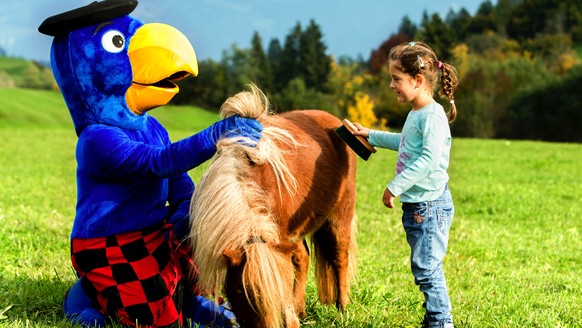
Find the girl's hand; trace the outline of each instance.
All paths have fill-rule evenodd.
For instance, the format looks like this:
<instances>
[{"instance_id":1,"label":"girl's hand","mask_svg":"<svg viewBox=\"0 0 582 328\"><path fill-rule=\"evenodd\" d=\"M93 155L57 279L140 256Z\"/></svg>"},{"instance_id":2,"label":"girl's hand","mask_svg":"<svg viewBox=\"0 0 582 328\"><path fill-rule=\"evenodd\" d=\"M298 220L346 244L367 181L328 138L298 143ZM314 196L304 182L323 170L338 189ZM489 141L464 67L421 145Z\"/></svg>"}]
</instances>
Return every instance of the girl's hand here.
<instances>
[{"instance_id":1,"label":"girl's hand","mask_svg":"<svg viewBox=\"0 0 582 328\"><path fill-rule=\"evenodd\" d=\"M369 137L370 129L362 126L361 124L357 123L353 123L354 127L355 125L356 130L353 131L353 134L356 135L362 136L366 138L368 138Z\"/></svg>"},{"instance_id":2,"label":"girl's hand","mask_svg":"<svg viewBox=\"0 0 582 328\"><path fill-rule=\"evenodd\" d=\"M394 201L395 197L388 188L386 188L383 195L382 201L385 206L389 208L393 208L394 206Z\"/></svg>"}]
</instances>

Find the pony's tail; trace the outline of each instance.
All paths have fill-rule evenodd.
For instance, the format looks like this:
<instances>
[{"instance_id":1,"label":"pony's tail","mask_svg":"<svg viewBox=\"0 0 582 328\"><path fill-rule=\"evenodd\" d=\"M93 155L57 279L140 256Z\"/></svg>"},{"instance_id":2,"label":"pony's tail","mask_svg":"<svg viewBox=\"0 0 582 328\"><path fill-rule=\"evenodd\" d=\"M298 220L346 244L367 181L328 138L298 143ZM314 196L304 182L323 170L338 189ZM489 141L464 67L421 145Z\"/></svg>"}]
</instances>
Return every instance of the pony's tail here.
<instances>
[{"instance_id":1,"label":"pony's tail","mask_svg":"<svg viewBox=\"0 0 582 328\"><path fill-rule=\"evenodd\" d=\"M329 231L330 227L326 227L315 232L312 237L311 243L314 251L315 267L315 273L319 299L322 304L332 304L335 302L337 306L346 304L350 301L346 299L342 300L339 299L338 280L337 272L333 269L337 254L330 253L330 249L329 244L337 241L330 240L331 233ZM356 239L357 229L357 218L355 212L351 222L350 235L350 239L348 249L348 255L347 259L342 259L348 262L346 275L347 281L347 292L350 293L351 283L355 280L357 273L357 243Z\"/></svg>"}]
</instances>

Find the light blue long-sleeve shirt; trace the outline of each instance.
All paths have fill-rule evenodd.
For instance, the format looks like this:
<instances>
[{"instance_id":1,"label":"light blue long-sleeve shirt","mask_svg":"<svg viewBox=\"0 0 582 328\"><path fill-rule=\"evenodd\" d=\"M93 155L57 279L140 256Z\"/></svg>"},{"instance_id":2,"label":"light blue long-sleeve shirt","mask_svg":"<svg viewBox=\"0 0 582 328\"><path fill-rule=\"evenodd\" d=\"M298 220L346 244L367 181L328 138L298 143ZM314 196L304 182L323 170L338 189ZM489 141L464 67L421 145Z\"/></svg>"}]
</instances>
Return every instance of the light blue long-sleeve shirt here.
<instances>
[{"instance_id":1,"label":"light blue long-sleeve shirt","mask_svg":"<svg viewBox=\"0 0 582 328\"><path fill-rule=\"evenodd\" d=\"M422 108L409 112L401 133L397 133L375 130L370 130L369 142L375 146L399 151L396 167L396 177L387 185L388 189L404 203L414 203L435 200L441 195L449 178L447 172L449 163L451 143L452 139L446 113L440 104L434 102Z\"/></svg>"}]
</instances>

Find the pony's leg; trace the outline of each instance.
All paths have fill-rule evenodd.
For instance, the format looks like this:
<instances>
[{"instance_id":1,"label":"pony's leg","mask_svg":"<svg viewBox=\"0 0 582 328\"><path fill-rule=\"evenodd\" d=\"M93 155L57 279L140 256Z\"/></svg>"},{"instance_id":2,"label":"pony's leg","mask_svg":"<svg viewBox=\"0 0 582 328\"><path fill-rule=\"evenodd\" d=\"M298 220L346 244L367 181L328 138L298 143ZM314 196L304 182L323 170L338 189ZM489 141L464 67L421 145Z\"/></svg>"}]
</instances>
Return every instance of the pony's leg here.
<instances>
[{"instance_id":1,"label":"pony's leg","mask_svg":"<svg viewBox=\"0 0 582 328\"><path fill-rule=\"evenodd\" d=\"M349 257L350 233L344 234L339 234L334 228L333 237L336 241L335 256L332 267L334 271L336 279L336 289L337 293L336 298L336 306L338 310L343 310L349 302L349 298L348 294L349 286L348 271L349 265Z\"/></svg>"},{"instance_id":2,"label":"pony's leg","mask_svg":"<svg viewBox=\"0 0 582 328\"><path fill-rule=\"evenodd\" d=\"M305 307L306 297L306 286L307 274L309 266L309 254L306 242L303 240L297 243L297 250L293 253L292 258L295 270L295 281L293 290L295 310L297 316L302 319L306 317L306 311Z\"/></svg>"},{"instance_id":3,"label":"pony's leg","mask_svg":"<svg viewBox=\"0 0 582 328\"><path fill-rule=\"evenodd\" d=\"M353 255L350 251L355 240L353 240L351 223L354 212L347 210L348 216L344 215L342 211L334 211L327 222L317 231L313 234L313 240L316 262L316 277L318 288L320 302L324 304L330 304L334 302L338 310L343 310L349 302L349 295L348 297L351 260Z\"/></svg>"},{"instance_id":4,"label":"pony's leg","mask_svg":"<svg viewBox=\"0 0 582 328\"><path fill-rule=\"evenodd\" d=\"M337 280L337 291L336 306L338 310L343 310L349 302L349 297L348 293L349 289L349 269L350 265L349 261L350 257L349 255L350 243L350 233L343 235L334 235L337 239L337 248L336 259L334 262L334 268Z\"/></svg>"},{"instance_id":5,"label":"pony's leg","mask_svg":"<svg viewBox=\"0 0 582 328\"><path fill-rule=\"evenodd\" d=\"M349 302L350 279L355 275L357 243L356 242L356 221L355 208L356 200L355 177L355 165L352 178L348 178L348 184L335 208L331 212L329 217L331 228L331 234L336 244L336 252L333 264L337 280L337 290L336 307L342 311Z\"/></svg>"}]
</instances>

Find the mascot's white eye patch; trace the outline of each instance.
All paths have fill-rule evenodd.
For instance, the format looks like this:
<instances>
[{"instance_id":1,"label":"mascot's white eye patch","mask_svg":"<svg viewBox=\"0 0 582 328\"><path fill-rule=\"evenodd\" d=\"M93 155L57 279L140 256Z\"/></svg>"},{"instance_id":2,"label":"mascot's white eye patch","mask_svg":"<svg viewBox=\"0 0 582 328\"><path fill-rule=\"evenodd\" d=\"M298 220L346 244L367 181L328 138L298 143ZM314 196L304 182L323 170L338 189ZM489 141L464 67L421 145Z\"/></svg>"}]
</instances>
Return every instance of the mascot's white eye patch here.
<instances>
[{"instance_id":1,"label":"mascot's white eye patch","mask_svg":"<svg viewBox=\"0 0 582 328\"><path fill-rule=\"evenodd\" d=\"M118 53L124 50L125 46L125 39L124 35L120 32L116 30L110 30L103 35L101 40L102 46L105 50L111 53Z\"/></svg>"}]
</instances>

